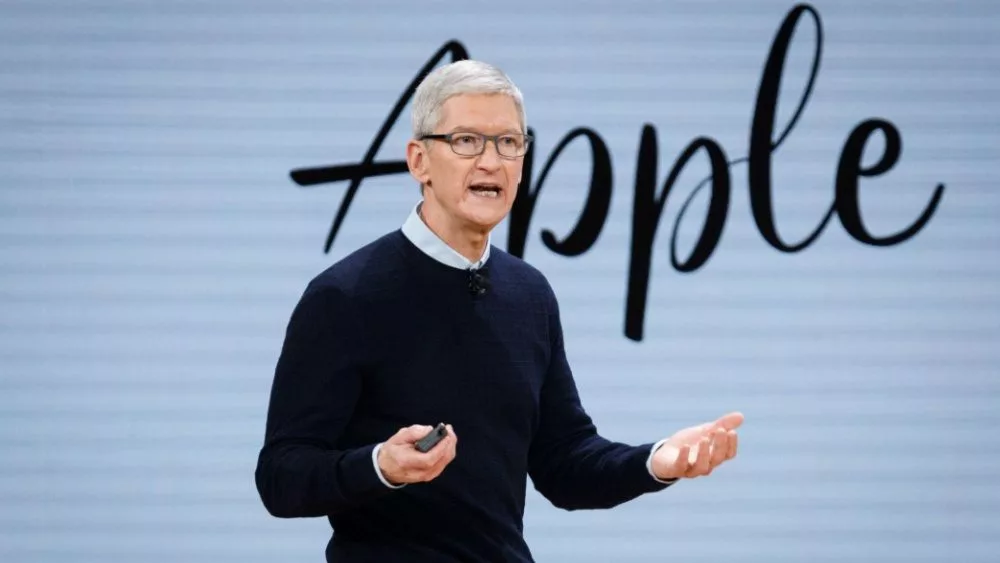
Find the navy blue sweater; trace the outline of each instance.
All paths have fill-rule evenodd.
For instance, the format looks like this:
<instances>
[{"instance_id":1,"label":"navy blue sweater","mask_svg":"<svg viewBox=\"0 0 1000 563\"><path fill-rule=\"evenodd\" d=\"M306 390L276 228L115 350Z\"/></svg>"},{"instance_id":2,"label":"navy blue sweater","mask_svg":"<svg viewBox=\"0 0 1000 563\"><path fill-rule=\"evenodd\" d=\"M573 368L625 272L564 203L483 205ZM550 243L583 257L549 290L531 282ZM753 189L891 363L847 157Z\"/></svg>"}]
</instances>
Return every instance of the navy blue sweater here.
<instances>
[{"instance_id":1,"label":"navy blue sweater","mask_svg":"<svg viewBox=\"0 0 1000 563\"><path fill-rule=\"evenodd\" d=\"M527 478L552 504L568 510L611 507L665 486L651 478L645 464L652 444L633 446L602 439L581 404L566 357L556 297L544 276L531 266L493 246L487 266L491 289L481 296L467 291L469 272L441 264L417 248L398 230L349 255L311 281L291 316L273 381L265 438L256 469L257 488L267 510L277 517L328 517L335 532L326 550L327 561L532 561L521 532ZM380 481L371 458L373 447L407 425L451 423L459 439L456 457L437 479L392 490Z\"/></svg>"}]
</instances>

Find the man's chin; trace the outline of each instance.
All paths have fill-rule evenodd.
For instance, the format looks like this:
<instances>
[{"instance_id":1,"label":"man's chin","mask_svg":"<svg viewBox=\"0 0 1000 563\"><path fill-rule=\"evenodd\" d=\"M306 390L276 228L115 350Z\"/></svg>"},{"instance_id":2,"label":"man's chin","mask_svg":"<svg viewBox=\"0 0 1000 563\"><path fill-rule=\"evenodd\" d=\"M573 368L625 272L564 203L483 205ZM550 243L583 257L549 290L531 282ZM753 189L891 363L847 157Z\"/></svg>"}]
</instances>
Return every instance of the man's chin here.
<instances>
[{"instance_id":1,"label":"man's chin","mask_svg":"<svg viewBox=\"0 0 1000 563\"><path fill-rule=\"evenodd\" d=\"M491 216L487 217L480 215L464 216L464 222L470 230L474 230L487 234L491 231L503 220L504 216Z\"/></svg>"},{"instance_id":2,"label":"man's chin","mask_svg":"<svg viewBox=\"0 0 1000 563\"><path fill-rule=\"evenodd\" d=\"M509 212L509 208L498 202L500 205L484 208L478 205L466 206L462 211L462 220L471 226L485 230L491 230L505 218Z\"/></svg>"}]
</instances>

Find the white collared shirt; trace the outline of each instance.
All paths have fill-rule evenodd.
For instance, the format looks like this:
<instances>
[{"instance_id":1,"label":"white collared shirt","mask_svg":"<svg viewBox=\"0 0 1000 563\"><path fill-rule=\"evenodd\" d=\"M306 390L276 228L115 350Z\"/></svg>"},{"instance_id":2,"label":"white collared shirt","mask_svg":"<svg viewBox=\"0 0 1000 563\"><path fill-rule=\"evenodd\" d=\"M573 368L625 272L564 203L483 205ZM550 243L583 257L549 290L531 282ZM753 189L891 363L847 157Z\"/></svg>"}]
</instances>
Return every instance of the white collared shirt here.
<instances>
[{"instance_id":1,"label":"white collared shirt","mask_svg":"<svg viewBox=\"0 0 1000 563\"><path fill-rule=\"evenodd\" d=\"M419 210L422 203L421 201L412 210L401 229L403 234L419 249L432 258L446 265L461 269L477 269L483 266L489 259L491 238L488 238L484 252L479 261L473 262L448 245L432 231L420 217Z\"/></svg>"}]
</instances>

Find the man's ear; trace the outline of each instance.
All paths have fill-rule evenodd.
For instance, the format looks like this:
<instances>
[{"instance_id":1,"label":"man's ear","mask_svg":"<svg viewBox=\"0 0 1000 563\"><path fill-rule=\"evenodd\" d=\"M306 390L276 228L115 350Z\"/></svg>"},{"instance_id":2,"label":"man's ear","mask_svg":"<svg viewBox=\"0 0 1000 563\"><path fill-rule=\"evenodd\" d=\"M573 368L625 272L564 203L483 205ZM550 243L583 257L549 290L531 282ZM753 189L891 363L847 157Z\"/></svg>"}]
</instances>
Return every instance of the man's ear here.
<instances>
[{"instance_id":1,"label":"man's ear","mask_svg":"<svg viewBox=\"0 0 1000 563\"><path fill-rule=\"evenodd\" d=\"M408 142L406 149L406 159L408 168L411 175L414 179L422 185L429 184L430 180L429 164L428 160L429 156L427 148L423 142L413 139Z\"/></svg>"}]
</instances>

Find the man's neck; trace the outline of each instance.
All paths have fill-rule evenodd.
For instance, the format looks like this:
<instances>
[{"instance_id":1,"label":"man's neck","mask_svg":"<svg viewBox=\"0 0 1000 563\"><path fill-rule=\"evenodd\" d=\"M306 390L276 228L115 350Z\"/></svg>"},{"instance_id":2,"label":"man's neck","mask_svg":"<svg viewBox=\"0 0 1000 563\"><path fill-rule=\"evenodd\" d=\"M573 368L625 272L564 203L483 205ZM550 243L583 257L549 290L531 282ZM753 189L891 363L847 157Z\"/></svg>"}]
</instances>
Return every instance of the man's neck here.
<instances>
[{"instance_id":1,"label":"man's neck","mask_svg":"<svg viewBox=\"0 0 1000 563\"><path fill-rule=\"evenodd\" d=\"M442 214L426 214L423 202L418 209L418 216L432 232L448 245L471 262L476 262L481 259L485 251L489 238L489 233L476 230L464 229L455 225L449 225Z\"/></svg>"}]
</instances>

